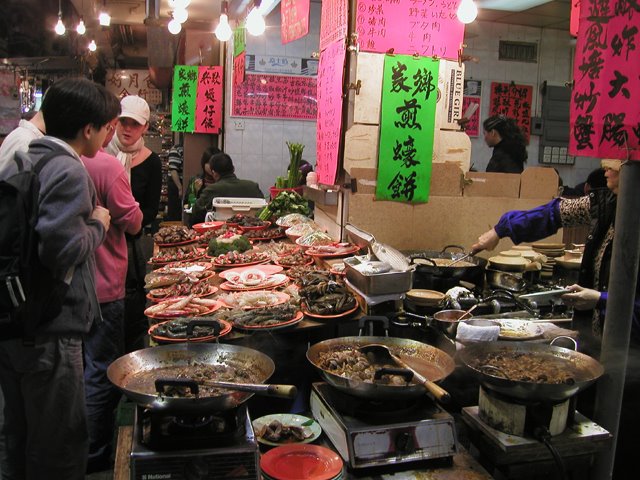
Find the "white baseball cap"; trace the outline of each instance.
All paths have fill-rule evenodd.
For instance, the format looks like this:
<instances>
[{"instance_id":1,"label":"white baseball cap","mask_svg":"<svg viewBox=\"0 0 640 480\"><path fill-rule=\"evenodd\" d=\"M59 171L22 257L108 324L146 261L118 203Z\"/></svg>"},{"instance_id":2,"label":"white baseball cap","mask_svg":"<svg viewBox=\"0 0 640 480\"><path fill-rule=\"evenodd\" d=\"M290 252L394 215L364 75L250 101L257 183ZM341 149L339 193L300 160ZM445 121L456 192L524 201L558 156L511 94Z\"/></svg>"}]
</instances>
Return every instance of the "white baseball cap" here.
<instances>
[{"instance_id":1,"label":"white baseball cap","mask_svg":"<svg viewBox=\"0 0 640 480\"><path fill-rule=\"evenodd\" d=\"M150 110L147 102L141 97L134 95L128 95L121 99L121 111L120 118L125 117L131 118L143 126L148 123L150 118Z\"/></svg>"}]
</instances>

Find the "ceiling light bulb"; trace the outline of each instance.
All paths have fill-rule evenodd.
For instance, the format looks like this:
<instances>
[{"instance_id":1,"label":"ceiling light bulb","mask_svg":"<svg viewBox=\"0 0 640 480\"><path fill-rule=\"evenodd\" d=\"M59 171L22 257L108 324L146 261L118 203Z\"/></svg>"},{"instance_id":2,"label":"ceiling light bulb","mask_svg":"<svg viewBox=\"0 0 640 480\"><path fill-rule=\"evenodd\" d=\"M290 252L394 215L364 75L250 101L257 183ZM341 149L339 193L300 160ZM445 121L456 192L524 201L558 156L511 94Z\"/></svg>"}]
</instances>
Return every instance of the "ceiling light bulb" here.
<instances>
[{"instance_id":1,"label":"ceiling light bulb","mask_svg":"<svg viewBox=\"0 0 640 480\"><path fill-rule=\"evenodd\" d=\"M169 0L168 4L171 9L186 9L189 5L191 2L191 0Z\"/></svg>"},{"instance_id":2,"label":"ceiling light bulb","mask_svg":"<svg viewBox=\"0 0 640 480\"><path fill-rule=\"evenodd\" d=\"M478 13L478 9L476 5L473 0L462 0L457 10L457 16L459 20L463 23L468 24L472 22L476 19Z\"/></svg>"},{"instance_id":3,"label":"ceiling light bulb","mask_svg":"<svg viewBox=\"0 0 640 480\"><path fill-rule=\"evenodd\" d=\"M101 26L105 26L106 27L110 26L111 19L110 15L106 12L102 11L99 15L99 22Z\"/></svg>"},{"instance_id":4,"label":"ceiling light bulb","mask_svg":"<svg viewBox=\"0 0 640 480\"><path fill-rule=\"evenodd\" d=\"M250 34L254 36L258 36L264 33L266 26L265 21L261 14L260 15L259 9L254 7L251 11L247 17L246 22L246 26L247 30Z\"/></svg>"},{"instance_id":5,"label":"ceiling light bulb","mask_svg":"<svg viewBox=\"0 0 640 480\"><path fill-rule=\"evenodd\" d=\"M184 8L178 8L173 11L172 14L173 19L180 23L184 23L188 18L188 13L186 9Z\"/></svg>"},{"instance_id":6,"label":"ceiling light bulb","mask_svg":"<svg viewBox=\"0 0 640 480\"><path fill-rule=\"evenodd\" d=\"M77 33L80 35L84 35L86 32L86 27L82 17L81 18L76 28Z\"/></svg>"},{"instance_id":7,"label":"ceiling light bulb","mask_svg":"<svg viewBox=\"0 0 640 480\"><path fill-rule=\"evenodd\" d=\"M88 46L88 49L92 52L96 51L97 47L95 40L92 39Z\"/></svg>"},{"instance_id":8,"label":"ceiling light bulb","mask_svg":"<svg viewBox=\"0 0 640 480\"><path fill-rule=\"evenodd\" d=\"M60 16L59 16L57 24L56 24L54 29L57 34L60 35L64 35L66 29L64 25Z\"/></svg>"},{"instance_id":9,"label":"ceiling light bulb","mask_svg":"<svg viewBox=\"0 0 640 480\"><path fill-rule=\"evenodd\" d=\"M233 32L229 24L227 14L222 13L220 17L219 23L216 28L214 32L216 37L219 41L228 41L231 37Z\"/></svg>"},{"instance_id":10,"label":"ceiling light bulb","mask_svg":"<svg viewBox=\"0 0 640 480\"><path fill-rule=\"evenodd\" d=\"M175 35L181 32L182 27L180 23L174 19L171 19L168 24L168 28L169 32Z\"/></svg>"}]
</instances>

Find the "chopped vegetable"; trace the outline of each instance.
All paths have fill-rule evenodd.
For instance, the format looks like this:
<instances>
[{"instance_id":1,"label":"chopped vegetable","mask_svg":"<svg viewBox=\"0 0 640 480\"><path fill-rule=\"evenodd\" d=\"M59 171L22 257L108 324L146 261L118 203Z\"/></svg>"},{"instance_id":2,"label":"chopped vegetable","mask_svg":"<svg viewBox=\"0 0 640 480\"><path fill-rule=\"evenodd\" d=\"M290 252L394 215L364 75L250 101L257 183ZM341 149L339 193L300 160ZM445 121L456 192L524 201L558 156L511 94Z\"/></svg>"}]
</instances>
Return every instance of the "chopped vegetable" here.
<instances>
[{"instance_id":1,"label":"chopped vegetable","mask_svg":"<svg viewBox=\"0 0 640 480\"><path fill-rule=\"evenodd\" d=\"M221 238L213 239L209 242L208 254L215 257L226 253L235 251L241 253L251 249L252 246L246 236L239 235L234 235L234 238L228 239Z\"/></svg>"},{"instance_id":2,"label":"chopped vegetable","mask_svg":"<svg viewBox=\"0 0 640 480\"><path fill-rule=\"evenodd\" d=\"M282 191L259 213L258 217L262 220L267 220L274 216L279 217L291 213L298 213L304 215L309 215L310 211L309 206L307 201L297 193L293 191Z\"/></svg>"}]
</instances>

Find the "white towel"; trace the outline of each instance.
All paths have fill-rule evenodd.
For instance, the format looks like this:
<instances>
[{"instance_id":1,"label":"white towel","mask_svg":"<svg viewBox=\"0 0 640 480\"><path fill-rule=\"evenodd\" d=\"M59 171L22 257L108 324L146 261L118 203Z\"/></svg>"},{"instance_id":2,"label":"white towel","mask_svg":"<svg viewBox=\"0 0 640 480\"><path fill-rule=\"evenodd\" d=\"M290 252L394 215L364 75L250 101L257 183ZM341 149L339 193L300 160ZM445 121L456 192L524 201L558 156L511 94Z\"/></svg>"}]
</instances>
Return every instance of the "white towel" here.
<instances>
[{"instance_id":1,"label":"white towel","mask_svg":"<svg viewBox=\"0 0 640 480\"><path fill-rule=\"evenodd\" d=\"M494 341L498 339L500 328L498 325L492 326L480 326L470 325L465 322L460 322L457 329L456 340L462 343L468 343L486 341Z\"/></svg>"}]
</instances>

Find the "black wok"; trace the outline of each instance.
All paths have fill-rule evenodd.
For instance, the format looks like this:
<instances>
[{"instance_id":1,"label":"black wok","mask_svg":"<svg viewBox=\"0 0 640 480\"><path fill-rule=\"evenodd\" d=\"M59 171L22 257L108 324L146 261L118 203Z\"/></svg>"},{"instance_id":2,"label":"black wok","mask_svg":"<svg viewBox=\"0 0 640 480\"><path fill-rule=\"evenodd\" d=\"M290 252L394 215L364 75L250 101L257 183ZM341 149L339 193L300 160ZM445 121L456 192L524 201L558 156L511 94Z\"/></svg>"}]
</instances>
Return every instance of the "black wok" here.
<instances>
[{"instance_id":1,"label":"black wok","mask_svg":"<svg viewBox=\"0 0 640 480\"><path fill-rule=\"evenodd\" d=\"M370 336L358 336L332 339L320 342L310 347L307 352L307 358L327 382L334 387L346 393L365 399L388 400L414 398L425 395L426 391L424 386L414 380L406 385L391 385L366 382L356 378L345 378L320 367L319 361L321 353L337 350L343 347L358 348L365 345L380 344L387 346L390 350L413 368L419 371L431 381L436 382L445 378L454 370L455 364L452 358L443 351L429 345L412 340L399 338Z\"/></svg>"},{"instance_id":2,"label":"black wok","mask_svg":"<svg viewBox=\"0 0 640 480\"><path fill-rule=\"evenodd\" d=\"M423 251L407 253L407 258L411 263L417 265L414 274L414 288L423 288L439 290L445 290L456 285L460 279L474 284L481 288L484 283L484 270L487 264L487 259L475 256L469 256L459 263L449 266L443 265L439 266L434 263L439 259L443 259L452 261L464 256L464 250L461 246L449 245L438 251ZM461 252L452 252L447 250L455 247ZM468 262L473 265L464 265L463 261Z\"/></svg>"},{"instance_id":3,"label":"black wok","mask_svg":"<svg viewBox=\"0 0 640 480\"><path fill-rule=\"evenodd\" d=\"M522 342L499 342L486 342L469 345L457 355L463 364L473 372L483 386L513 398L530 401L557 402L567 399L594 383L604 372L602 365L594 359L586 355L570 349L544 344L537 344ZM508 356L521 353L531 357L537 357L546 362L561 363L563 371L570 372L574 380L571 384L538 383L514 380L502 377L500 372L479 368L483 366L477 361L490 353L496 353Z\"/></svg>"},{"instance_id":4,"label":"black wok","mask_svg":"<svg viewBox=\"0 0 640 480\"><path fill-rule=\"evenodd\" d=\"M167 412L188 414L202 412L222 411L237 407L251 397L253 393L242 391L231 391L222 395L205 397L170 397L156 393L152 394L140 391L138 387L130 388L136 373L163 369L176 366L215 365L230 365L238 370L243 369L252 371L256 379L255 383L263 383L270 378L275 369L274 362L266 355L256 350L240 346L230 345L195 343L180 343L180 344L161 346L139 350L120 357L109 366L107 373L109 380L115 385L131 400L144 407ZM154 383L154 376L150 374L150 384ZM159 373L158 377L165 376Z\"/></svg>"}]
</instances>

